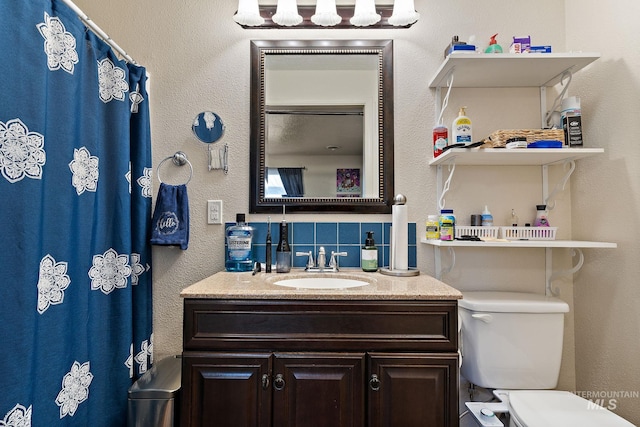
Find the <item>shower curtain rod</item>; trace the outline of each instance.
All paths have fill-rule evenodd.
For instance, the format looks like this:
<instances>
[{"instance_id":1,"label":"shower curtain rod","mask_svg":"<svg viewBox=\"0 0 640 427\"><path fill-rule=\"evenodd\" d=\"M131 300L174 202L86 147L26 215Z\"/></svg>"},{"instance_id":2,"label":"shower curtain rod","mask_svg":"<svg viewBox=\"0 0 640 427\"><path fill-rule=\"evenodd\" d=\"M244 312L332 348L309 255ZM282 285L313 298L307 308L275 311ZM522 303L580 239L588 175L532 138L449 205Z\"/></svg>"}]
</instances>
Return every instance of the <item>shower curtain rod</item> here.
<instances>
[{"instance_id":1,"label":"shower curtain rod","mask_svg":"<svg viewBox=\"0 0 640 427\"><path fill-rule=\"evenodd\" d=\"M61 0L74 11L83 22L86 25L115 50L127 61L135 65L139 65L133 58L124 51L121 47L92 20L75 4L70 0Z\"/></svg>"}]
</instances>

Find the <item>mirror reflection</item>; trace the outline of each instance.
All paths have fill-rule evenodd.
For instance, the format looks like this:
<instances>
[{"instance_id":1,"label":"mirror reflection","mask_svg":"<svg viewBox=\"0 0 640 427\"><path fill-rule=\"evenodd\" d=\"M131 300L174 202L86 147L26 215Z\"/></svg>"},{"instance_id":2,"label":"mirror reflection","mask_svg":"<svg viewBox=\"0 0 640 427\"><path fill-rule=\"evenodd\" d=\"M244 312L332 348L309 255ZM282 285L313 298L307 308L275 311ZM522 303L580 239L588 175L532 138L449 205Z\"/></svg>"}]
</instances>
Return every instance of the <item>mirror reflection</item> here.
<instances>
[{"instance_id":1,"label":"mirror reflection","mask_svg":"<svg viewBox=\"0 0 640 427\"><path fill-rule=\"evenodd\" d=\"M378 177L378 152L373 150L366 152L364 105L321 105L317 106L266 106L265 197L377 197L379 188ZM369 145L376 148L376 142Z\"/></svg>"},{"instance_id":2,"label":"mirror reflection","mask_svg":"<svg viewBox=\"0 0 640 427\"><path fill-rule=\"evenodd\" d=\"M392 41L252 41L251 195L250 212L273 212L281 210L284 203L289 211L390 212L393 189L393 118Z\"/></svg>"},{"instance_id":3,"label":"mirror reflection","mask_svg":"<svg viewBox=\"0 0 640 427\"><path fill-rule=\"evenodd\" d=\"M224 132L224 126L220 117L216 113L209 111L205 111L200 113L196 116L192 125L192 130L194 134L201 142L208 143L213 143L219 140L222 136Z\"/></svg>"}]
</instances>

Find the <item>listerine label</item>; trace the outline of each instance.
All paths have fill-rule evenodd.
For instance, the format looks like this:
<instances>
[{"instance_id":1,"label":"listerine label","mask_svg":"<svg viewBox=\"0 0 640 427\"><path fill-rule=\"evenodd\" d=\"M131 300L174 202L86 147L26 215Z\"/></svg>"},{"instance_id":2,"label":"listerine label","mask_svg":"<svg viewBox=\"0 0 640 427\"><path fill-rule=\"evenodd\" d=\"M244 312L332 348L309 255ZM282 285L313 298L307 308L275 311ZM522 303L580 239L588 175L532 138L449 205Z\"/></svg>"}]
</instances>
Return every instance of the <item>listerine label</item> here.
<instances>
[{"instance_id":1,"label":"listerine label","mask_svg":"<svg viewBox=\"0 0 640 427\"><path fill-rule=\"evenodd\" d=\"M229 259L239 261L251 259L252 251L252 235L250 231L246 230L234 230L229 233L227 240L228 252Z\"/></svg>"}]
</instances>

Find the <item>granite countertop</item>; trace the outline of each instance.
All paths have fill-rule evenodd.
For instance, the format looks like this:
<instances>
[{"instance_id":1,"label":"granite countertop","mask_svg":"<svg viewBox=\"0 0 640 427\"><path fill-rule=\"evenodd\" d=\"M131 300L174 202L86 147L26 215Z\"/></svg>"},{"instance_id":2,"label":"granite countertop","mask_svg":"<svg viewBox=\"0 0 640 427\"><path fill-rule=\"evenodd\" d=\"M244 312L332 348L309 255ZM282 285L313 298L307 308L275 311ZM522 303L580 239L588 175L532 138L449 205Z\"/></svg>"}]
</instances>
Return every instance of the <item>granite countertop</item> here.
<instances>
[{"instance_id":1,"label":"granite countertop","mask_svg":"<svg viewBox=\"0 0 640 427\"><path fill-rule=\"evenodd\" d=\"M390 276L379 273L366 273L359 269L342 269L337 273L314 273L306 272L302 269L292 269L291 273L258 273L254 275L250 272L234 273L225 271L214 274L184 289L180 296L184 298L215 299L291 299L356 300L447 300L462 299L462 293L437 279L423 273L417 276L407 277ZM336 277L368 281L369 285L343 289L304 289L281 286L272 283L281 280L307 277Z\"/></svg>"}]
</instances>

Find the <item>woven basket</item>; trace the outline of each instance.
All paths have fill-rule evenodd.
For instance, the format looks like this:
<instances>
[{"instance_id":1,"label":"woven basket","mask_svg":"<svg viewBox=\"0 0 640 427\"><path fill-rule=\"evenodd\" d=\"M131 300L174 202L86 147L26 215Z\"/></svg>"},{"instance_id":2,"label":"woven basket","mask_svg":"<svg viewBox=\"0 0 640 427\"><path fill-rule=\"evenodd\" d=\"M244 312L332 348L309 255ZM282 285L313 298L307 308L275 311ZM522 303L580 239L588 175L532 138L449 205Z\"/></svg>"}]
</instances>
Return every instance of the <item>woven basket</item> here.
<instances>
[{"instance_id":1,"label":"woven basket","mask_svg":"<svg viewBox=\"0 0 640 427\"><path fill-rule=\"evenodd\" d=\"M528 144L540 140L560 140L564 145L564 133L562 129L513 129L511 130L498 130L492 133L489 137L485 138L484 143L480 148L487 148L504 147L510 138L525 137Z\"/></svg>"}]
</instances>

